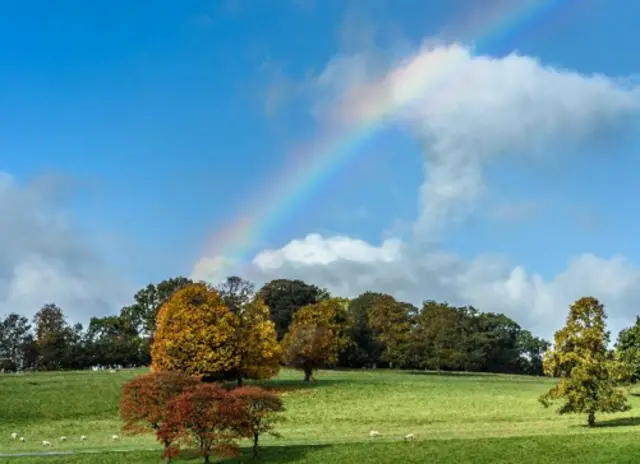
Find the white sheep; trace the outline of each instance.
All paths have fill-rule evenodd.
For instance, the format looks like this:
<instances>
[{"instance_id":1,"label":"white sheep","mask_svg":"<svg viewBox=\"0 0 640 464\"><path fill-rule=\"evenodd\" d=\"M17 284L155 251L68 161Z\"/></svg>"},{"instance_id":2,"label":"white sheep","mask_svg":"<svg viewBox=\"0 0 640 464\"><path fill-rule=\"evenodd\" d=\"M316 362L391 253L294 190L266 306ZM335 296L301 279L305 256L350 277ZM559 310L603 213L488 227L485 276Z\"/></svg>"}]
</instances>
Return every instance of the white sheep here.
<instances>
[{"instance_id":1,"label":"white sheep","mask_svg":"<svg viewBox=\"0 0 640 464\"><path fill-rule=\"evenodd\" d=\"M18 438L18 433L14 432L12 434L11 432L11 437L14 441L15 440Z\"/></svg>"},{"instance_id":2,"label":"white sheep","mask_svg":"<svg viewBox=\"0 0 640 464\"><path fill-rule=\"evenodd\" d=\"M372 430L369 432L369 436L373 438L374 437L380 437L381 435L380 431Z\"/></svg>"},{"instance_id":3,"label":"white sheep","mask_svg":"<svg viewBox=\"0 0 640 464\"><path fill-rule=\"evenodd\" d=\"M65 436L61 436L59 440L62 442L66 441L67 439L67 437Z\"/></svg>"},{"instance_id":4,"label":"white sheep","mask_svg":"<svg viewBox=\"0 0 640 464\"><path fill-rule=\"evenodd\" d=\"M20 437L19 440L19 441L23 443L25 442L25 438L24 437Z\"/></svg>"},{"instance_id":5,"label":"white sheep","mask_svg":"<svg viewBox=\"0 0 640 464\"><path fill-rule=\"evenodd\" d=\"M42 443L43 446L48 446L48 447L52 446L51 442L47 440L43 440Z\"/></svg>"},{"instance_id":6,"label":"white sheep","mask_svg":"<svg viewBox=\"0 0 640 464\"><path fill-rule=\"evenodd\" d=\"M112 440L115 440L113 441L119 440L119 436L117 435L112 435Z\"/></svg>"},{"instance_id":7,"label":"white sheep","mask_svg":"<svg viewBox=\"0 0 640 464\"><path fill-rule=\"evenodd\" d=\"M87 440L87 436L84 435L83 434L80 438L81 441L85 441Z\"/></svg>"},{"instance_id":8,"label":"white sheep","mask_svg":"<svg viewBox=\"0 0 640 464\"><path fill-rule=\"evenodd\" d=\"M406 441L410 441L414 439L415 438L413 433L410 433L408 434L404 437L405 442Z\"/></svg>"}]
</instances>

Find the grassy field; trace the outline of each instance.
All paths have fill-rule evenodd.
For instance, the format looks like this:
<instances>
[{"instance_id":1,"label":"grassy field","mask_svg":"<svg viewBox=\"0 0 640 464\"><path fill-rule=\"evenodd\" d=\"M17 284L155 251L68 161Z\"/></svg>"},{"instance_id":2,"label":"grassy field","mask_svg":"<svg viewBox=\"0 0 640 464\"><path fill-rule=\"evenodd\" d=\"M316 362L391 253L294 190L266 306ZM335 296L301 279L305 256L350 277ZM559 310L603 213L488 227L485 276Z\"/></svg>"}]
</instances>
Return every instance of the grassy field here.
<instances>
[{"instance_id":1,"label":"grassy field","mask_svg":"<svg viewBox=\"0 0 640 464\"><path fill-rule=\"evenodd\" d=\"M546 410L537 402L537 397L552 385L551 380L527 377L490 375L446 375L368 370L353 372L319 372L317 385L304 387L299 372L284 371L279 378L263 385L281 390L287 407L286 421L279 426L283 439L265 439L261 462L284 463L370 462L385 463L405 462L534 463L543 462L620 463L640 461L640 440L636 439L640 428L640 398L630 395L632 410L623 414L600 416L597 429L584 428L585 417L571 416L559 417L552 409ZM112 434L121 434L117 406L122 384L142 371L124 371L119 373L97 372L54 373L0 376L0 453L67 451L84 452L73 456L0 458L3 463L147 463L160 462L160 449L152 437L122 437L116 444L111 439ZM10 440L13 430L26 437L25 444ZM402 437L409 432L415 434L416 442L403 442ZM367 434L372 429L380 431L383 437L372 439ZM52 440L53 448L44 450L41 440ZM62 444L57 439L63 435L70 439ZM245 456L230 462L249 461ZM89 436L86 442L78 440L81 435ZM192 461L186 455L181 461Z\"/></svg>"}]
</instances>

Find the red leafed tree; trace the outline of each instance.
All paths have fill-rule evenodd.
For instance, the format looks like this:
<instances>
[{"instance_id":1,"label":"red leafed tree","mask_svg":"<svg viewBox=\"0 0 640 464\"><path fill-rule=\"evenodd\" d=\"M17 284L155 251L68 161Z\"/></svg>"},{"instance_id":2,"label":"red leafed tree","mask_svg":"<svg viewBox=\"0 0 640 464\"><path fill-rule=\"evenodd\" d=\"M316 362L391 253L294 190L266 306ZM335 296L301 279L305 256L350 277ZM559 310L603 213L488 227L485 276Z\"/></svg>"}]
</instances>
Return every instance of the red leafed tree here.
<instances>
[{"instance_id":1,"label":"red leafed tree","mask_svg":"<svg viewBox=\"0 0 640 464\"><path fill-rule=\"evenodd\" d=\"M243 434L253 439L253 454L256 458L258 454L258 444L260 436L266 433L276 436L280 435L273 431L276 422L281 419L277 414L284 411L283 403L280 397L276 394L258 387L242 387L231 391L232 395L242 400L244 404L246 416L243 425Z\"/></svg>"},{"instance_id":2,"label":"red leafed tree","mask_svg":"<svg viewBox=\"0 0 640 464\"><path fill-rule=\"evenodd\" d=\"M167 418L162 427L160 433L170 437L177 436L189 443L195 442L204 458L204 463L209 464L212 455L227 456L232 456L238 453L238 446L236 440L242 436L245 419L245 411L243 401L229 393L217 384L201 383L189 389L169 404Z\"/></svg>"},{"instance_id":3,"label":"red leafed tree","mask_svg":"<svg viewBox=\"0 0 640 464\"><path fill-rule=\"evenodd\" d=\"M137 434L155 432L157 439L163 443L165 462L171 462L171 457L177 453L172 444L178 436L174 434L160 433L167 416L167 409L170 402L178 397L188 388L197 384L197 379L175 372L157 372L139 376L135 378L123 386L123 396L120 403L120 414L125 423L123 427L123 432Z\"/></svg>"}]
</instances>

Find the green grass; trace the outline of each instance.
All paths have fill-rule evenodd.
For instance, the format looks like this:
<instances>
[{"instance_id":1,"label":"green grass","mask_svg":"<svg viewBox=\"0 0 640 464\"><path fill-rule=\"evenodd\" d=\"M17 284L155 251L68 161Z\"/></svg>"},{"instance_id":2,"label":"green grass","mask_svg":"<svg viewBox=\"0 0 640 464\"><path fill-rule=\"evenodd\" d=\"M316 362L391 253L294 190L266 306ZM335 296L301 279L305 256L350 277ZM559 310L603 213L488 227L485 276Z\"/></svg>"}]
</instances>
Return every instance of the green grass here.
<instances>
[{"instance_id":1,"label":"green grass","mask_svg":"<svg viewBox=\"0 0 640 464\"><path fill-rule=\"evenodd\" d=\"M640 418L636 422L634 414L640 405L640 398L629 396L633 409L626 413L599 417L600 428L587 429L584 416L558 416L553 409L544 409L537 401L538 396L554 384L549 379L493 375L446 375L369 370L353 372L319 372L317 385L304 387L299 372L284 371L278 379L266 382L265 386L281 389L287 410L286 421L279 426L283 439L264 439L263 462L283 463L358 462L366 460L379 463L394 462L578 462L584 463L629 462L640 454ZM119 373L89 372L30 374L19 376L0 376L0 453L59 451L73 450L92 453L60 457L7 458L12 464L44 462L85 463L134 463L159 462L159 447L152 437L128 437L121 435L117 409L122 384L142 371L124 371ZM9 436L13 430L25 436L26 444L13 441ZM406 443L401 437L410 432L416 436L416 442ZM383 437L372 439L367 434L372 429L380 431ZM40 444L45 439L53 442L53 448L45 450ZM122 436L117 444L110 439L113 433ZM60 444L58 437L66 435L70 440ZM90 437L86 442L79 441L80 434ZM120 452L147 449L156 451Z\"/></svg>"}]
</instances>

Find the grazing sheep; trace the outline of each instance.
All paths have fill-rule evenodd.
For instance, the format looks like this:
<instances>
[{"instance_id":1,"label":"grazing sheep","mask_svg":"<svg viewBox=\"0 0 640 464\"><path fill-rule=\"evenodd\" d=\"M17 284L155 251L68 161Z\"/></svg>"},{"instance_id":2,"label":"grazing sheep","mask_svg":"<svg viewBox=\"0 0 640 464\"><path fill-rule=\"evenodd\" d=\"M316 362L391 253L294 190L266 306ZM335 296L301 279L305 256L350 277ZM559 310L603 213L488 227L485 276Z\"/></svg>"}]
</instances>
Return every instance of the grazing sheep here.
<instances>
[{"instance_id":1,"label":"grazing sheep","mask_svg":"<svg viewBox=\"0 0 640 464\"><path fill-rule=\"evenodd\" d=\"M410 441L414 439L414 434L412 433L410 433L404 437L405 442L406 441Z\"/></svg>"},{"instance_id":2,"label":"grazing sheep","mask_svg":"<svg viewBox=\"0 0 640 464\"><path fill-rule=\"evenodd\" d=\"M20 437L19 440L19 441L23 443L25 442L25 438L24 437Z\"/></svg>"},{"instance_id":3,"label":"grazing sheep","mask_svg":"<svg viewBox=\"0 0 640 464\"><path fill-rule=\"evenodd\" d=\"M67 439L67 437L65 436L61 436L59 440L62 442L66 441Z\"/></svg>"},{"instance_id":4,"label":"grazing sheep","mask_svg":"<svg viewBox=\"0 0 640 464\"><path fill-rule=\"evenodd\" d=\"M83 434L80 438L81 441L85 441L87 440L87 436L84 435Z\"/></svg>"},{"instance_id":5,"label":"grazing sheep","mask_svg":"<svg viewBox=\"0 0 640 464\"><path fill-rule=\"evenodd\" d=\"M368 434L373 438L374 437L380 437L381 435L381 433L379 431L373 430Z\"/></svg>"},{"instance_id":6,"label":"grazing sheep","mask_svg":"<svg viewBox=\"0 0 640 464\"><path fill-rule=\"evenodd\" d=\"M112 440L115 440L113 441L119 440L119 436L117 435L112 435Z\"/></svg>"},{"instance_id":7,"label":"grazing sheep","mask_svg":"<svg viewBox=\"0 0 640 464\"><path fill-rule=\"evenodd\" d=\"M11 433L11 437L14 441L15 440L18 438L18 434L16 432L12 432L14 433Z\"/></svg>"},{"instance_id":8,"label":"grazing sheep","mask_svg":"<svg viewBox=\"0 0 640 464\"><path fill-rule=\"evenodd\" d=\"M50 441L44 440L43 442L42 440L42 445L45 446L51 447L52 445Z\"/></svg>"}]
</instances>

